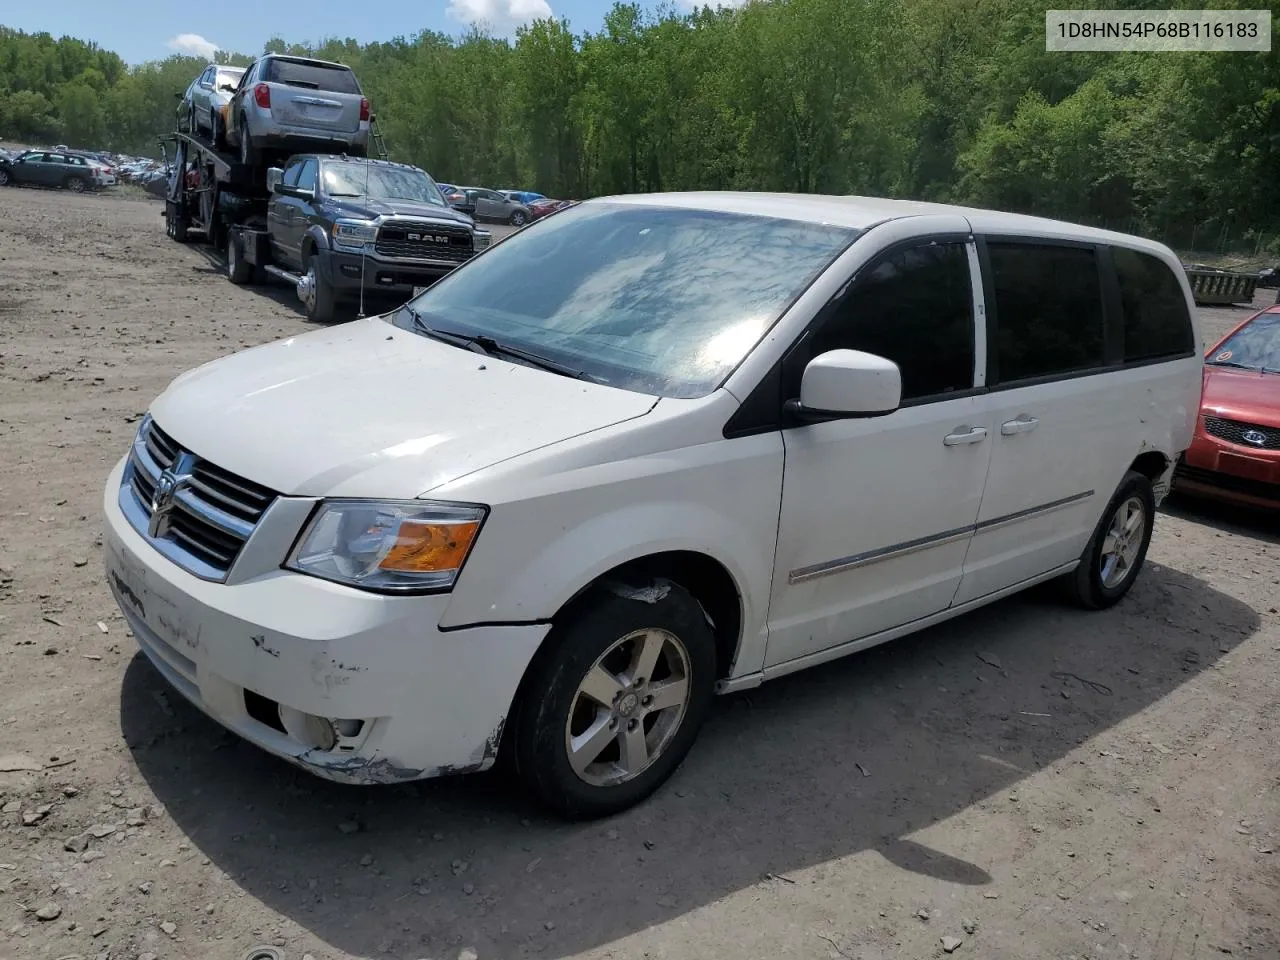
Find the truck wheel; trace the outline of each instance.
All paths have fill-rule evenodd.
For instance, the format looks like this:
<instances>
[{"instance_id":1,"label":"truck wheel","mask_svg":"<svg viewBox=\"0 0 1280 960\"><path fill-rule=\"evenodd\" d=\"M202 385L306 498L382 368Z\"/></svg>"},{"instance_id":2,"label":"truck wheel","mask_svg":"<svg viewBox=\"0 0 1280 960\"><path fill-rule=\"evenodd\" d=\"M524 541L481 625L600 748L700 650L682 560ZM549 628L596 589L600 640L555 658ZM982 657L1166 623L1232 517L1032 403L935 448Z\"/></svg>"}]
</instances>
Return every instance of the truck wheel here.
<instances>
[{"instance_id":1,"label":"truck wheel","mask_svg":"<svg viewBox=\"0 0 1280 960\"><path fill-rule=\"evenodd\" d=\"M86 191L87 185L84 179L77 176L71 176L66 179L63 184L66 189L74 193L82 193Z\"/></svg>"},{"instance_id":2,"label":"truck wheel","mask_svg":"<svg viewBox=\"0 0 1280 960\"><path fill-rule=\"evenodd\" d=\"M310 320L314 322L325 323L332 321L335 313L335 296L331 285L318 266L318 257L314 255L308 257L304 265L304 275L298 286L298 291Z\"/></svg>"},{"instance_id":3,"label":"truck wheel","mask_svg":"<svg viewBox=\"0 0 1280 960\"><path fill-rule=\"evenodd\" d=\"M516 707L512 745L515 773L540 801L562 816L580 820L611 815L642 801L668 779L689 752L712 700L716 659L714 637L698 602L680 585L661 581L640 591L624 587L598 591L556 627L522 685L525 691Z\"/></svg>"},{"instance_id":4,"label":"truck wheel","mask_svg":"<svg viewBox=\"0 0 1280 960\"><path fill-rule=\"evenodd\" d=\"M166 232L169 237L179 243L186 243L188 238L188 220L184 213L176 212L176 203L166 202Z\"/></svg>"},{"instance_id":5,"label":"truck wheel","mask_svg":"<svg viewBox=\"0 0 1280 960\"><path fill-rule=\"evenodd\" d=\"M233 284L240 285L250 284L253 280L255 275L255 267L244 259L241 239L238 231L228 230L227 235L226 253L227 263L227 274L229 279Z\"/></svg>"}]
</instances>

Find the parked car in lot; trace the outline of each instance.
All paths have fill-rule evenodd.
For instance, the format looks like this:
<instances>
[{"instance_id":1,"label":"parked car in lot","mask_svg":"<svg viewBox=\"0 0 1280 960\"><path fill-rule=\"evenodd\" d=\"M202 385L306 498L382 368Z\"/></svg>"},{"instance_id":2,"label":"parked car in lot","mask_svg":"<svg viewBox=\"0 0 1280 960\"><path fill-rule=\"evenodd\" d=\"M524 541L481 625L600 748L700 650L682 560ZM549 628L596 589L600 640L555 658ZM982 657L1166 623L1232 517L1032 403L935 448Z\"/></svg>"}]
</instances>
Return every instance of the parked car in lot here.
<instances>
[{"instance_id":1,"label":"parked car in lot","mask_svg":"<svg viewBox=\"0 0 1280 960\"><path fill-rule=\"evenodd\" d=\"M27 151L9 160L0 160L0 186L23 184L48 187L61 187L74 192L82 192L102 186L98 170L89 159L67 152L41 151Z\"/></svg>"},{"instance_id":2,"label":"parked car in lot","mask_svg":"<svg viewBox=\"0 0 1280 960\"><path fill-rule=\"evenodd\" d=\"M287 154L315 151L366 156L370 137L371 108L351 67L326 61L281 55L268 55L259 59L242 75L226 109L226 142L239 150L241 163L258 164L264 150Z\"/></svg>"},{"instance_id":3,"label":"parked car in lot","mask_svg":"<svg viewBox=\"0 0 1280 960\"><path fill-rule=\"evenodd\" d=\"M572 205L571 201L544 198L529 203L530 220L537 220Z\"/></svg>"},{"instance_id":4,"label":"parked car in lot","mask_svg":"<svg viewBox=\"0 0 1280 960\"><path fill-rule=\"evenodd\" d=\"M485 251L397 310L225 357L178 377L153 403L104 490L106 578L141 648L176 689L237 734L317 775L352 783L389 783L486 768L505 755L531 795L567 817L605 816L639 802L670 776L689 750L714 698L893 639L1053 578L1083 607L1106 608L1123 599L1143 567L1156 508L1193 430L1204 368L1188 282L1169 248L1135 237L1011 214L881 199L701 193L588 200Z\"/></svg>"},{"instance_id":5,"label":"parked car in lot","mask_svg":"<svg viewBox=\"0 0 1280 960\"><path fill-rule=\"evenodd\" d=\"M531 219L530 208L496 191L485 188L465 186L456 188L447 199L453 207L477 219L510 224L516 226L522 226Z\"/></svg>"},{"instance_id":6,"label":"parked car in lot","mask_svg":"<svg viewBox=\"0 0 1280 960\"><path fill-rule=\"evenodd\" d=\"M1173 484L1180 492L1258 507L1280 509L1280 304L1256 313L1207 350L1202 400L1193 441L1179 464Z\"/></svg>"},{"instance_id":7,"label":"parked car in lot","mask_svg":"<svg viewBox=\"0 0 1280 960\"><path fill-rule=\"evenodd\" d=\"M196 78L182 95L179 106L178 129L208 136L215 146L221 147L225 144L226 118L225 112L247 68L225 65L211 64Z\"/></svg>"},{"instance_id":8,"label":"parked car in lot","mask_svg":"<svg viewBox=\"0 0 1280 960\"><path fill-rule=\"evenodd\" d=\"M508 189L503 189L496 191L516 203L528 206L537 201L546 199L545 195L530 191L524 191Z\"/></svg>"}]
</instances>

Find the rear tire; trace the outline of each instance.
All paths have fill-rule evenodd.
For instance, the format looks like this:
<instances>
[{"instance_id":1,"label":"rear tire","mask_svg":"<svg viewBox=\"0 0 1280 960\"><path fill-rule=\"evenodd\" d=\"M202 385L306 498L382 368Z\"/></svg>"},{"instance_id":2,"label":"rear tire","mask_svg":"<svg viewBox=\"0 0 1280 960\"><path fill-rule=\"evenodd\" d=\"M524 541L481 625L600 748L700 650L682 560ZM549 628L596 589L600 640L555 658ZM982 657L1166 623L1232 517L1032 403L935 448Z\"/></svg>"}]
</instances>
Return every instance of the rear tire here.
<instances>
[{"instance_id":1,"label":"rear tire","mask_svg":"<svg viewBox=\"0 0 1280 960\"><path fill-rule=\"evenodd\" d=\"M185 213L175 212L176 205L171 202L166 202L166 232L169 237L179 243L186 243L188 239L188 220Z\"/></svg>"},{"instance_id":2,"label":"rear tire","mask_svg":"<svg viewBox=\"0 0 1280 960\"><path fill-rule=\"evenodd\" d=\"M88 188L86 181L82 178L77 176L71 176L66 179L63 184L64 188L74 193L84 193Z\"/></svg>"},{"instance_id":3,"label":"rear tire","mask_svg":"<svg viewBox=\"0 0 1280 960\"><path fill-rule=\"evenodd\" d=\"M1152 535L1156 508L1151 484L1146 476L1129 470L1111 499L1086 547L1076 570L1062 578L1061 584L1068 599L1081 607L1094 610L1106 609L1118 603L1131 588L1142 568Z\"/></svg>"},{"instance_id":4,"label":"rear tire","mask_svg":"<svg viewBox=\"0 0 1280 960\"><path fill-rule=\"evenodd\" d=\"M332 286L319 267L317 255L309 255L303 264L304 276L310 287L310 293L302 299L309 320L318 323L328 323L334 319L336 308L336 299Z\"/></svg>"},{"instance_id":5,"label":"rear tire","mask_svg":"<svg viewBox=\"0 0 1280 960\"><path fill-rule=\"evenodd\" d=\"M227 267L227 275L231 283L238 285L245 285L251 283L255 276L255 267L243 258L243 248L240 235L237 230L228 230L226 247Z\"/></svg>"},{"instance_id":6,"label":"rear tire","mask_svg":"<svg viewBox=\"0 0 1280 960\"><path fill-rule=\"evenodd\" d=\"M552 632L530 669L514 712L515 727L510 745L515 774L543 805L569 820L609 816L639 803L660 787L676 770L690 750L711 703L716 669L715 639L699 604L682 586L659 581L657 600L600 589L583 600ZM646 659L640 651L658 646Z\"/></svg>"},{"instance_id":7,"label":"rear tire","mask_svg":"<svg viewBox=\"0 0 1280 960\"><path fill-rule=\"evenodd\" d=\"M253 166L259 162L259 152L253 146L250 139L247 121L242 116L239 127L239 136L240 140L239 151L241 163L247 166Z\"/></svg>"}]
</instances>

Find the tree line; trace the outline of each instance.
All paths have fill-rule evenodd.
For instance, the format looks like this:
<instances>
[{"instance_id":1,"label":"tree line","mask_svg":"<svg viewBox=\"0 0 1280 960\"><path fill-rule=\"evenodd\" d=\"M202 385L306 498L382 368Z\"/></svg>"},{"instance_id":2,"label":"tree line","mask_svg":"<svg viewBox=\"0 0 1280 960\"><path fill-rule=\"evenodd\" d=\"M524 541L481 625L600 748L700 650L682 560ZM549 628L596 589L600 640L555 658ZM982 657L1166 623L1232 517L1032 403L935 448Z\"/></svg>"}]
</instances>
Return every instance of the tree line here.
<instances>
[{"instance_id":1,"label":"tree line","mask_svg":"<svg viewBox=\"0 0 1280 960\"><path fill-rule=\"evenodd\" d=\"M362 81L394 158L416 163L443 181L530 188L567 199L622 192L688 189L742 189L901 196L1016 210L1147 233L1181 247L1280 250L1280 55L1263 53L1050 53L1045 50L1044 5L1012 0L751 0L737 9L658 10L618 2L597 32L575 33L566 20L537 21L508 40L475 28L459 38L428 31L379 43L332 39L313 46L270 40L265 51L310 55L349 63ZM90 42L0 28L0 138L155 154L155 136L173 128L178 93L206 64L183 55L132 67ZM1107 8L1145 6L1138 0L1107 0ZM249 63L247 55L219 53L221 62Z\"/></svg>"}]
</instances>

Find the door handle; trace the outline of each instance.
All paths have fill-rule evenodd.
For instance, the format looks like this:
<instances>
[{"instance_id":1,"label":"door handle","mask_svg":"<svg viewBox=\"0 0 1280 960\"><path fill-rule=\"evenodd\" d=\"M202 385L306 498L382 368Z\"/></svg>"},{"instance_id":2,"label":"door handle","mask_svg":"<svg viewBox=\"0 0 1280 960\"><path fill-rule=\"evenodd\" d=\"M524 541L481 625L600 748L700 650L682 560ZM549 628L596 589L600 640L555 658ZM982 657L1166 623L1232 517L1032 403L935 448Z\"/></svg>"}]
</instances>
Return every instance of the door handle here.
<instances>
[{"instance_id":1,"label":"door handle","mask_svg":"<svg viewBox=\"0 0 1280 960\"><path fill-rule=\"evenodd\" d=\"M1035 429L1039 422L1037 418L1031 417L1025 415L1021 415L1017 418L1003 423L1001 427L1001 435L1008 436L1029 432Z\"/></svg>"},{"instance_id":2,"label":"door handle","mask_svg":"<svg viewBox=\"0 0 1280 960\"><path fill-rule=\"evenodd\" d=\"M966 430L963 428L959 431L948 434L944 438L944 444L950 446L964 444L971 444L980 442L987 436L987 429L979 427L971 427Z\"/></svg>"}]
</instances>

